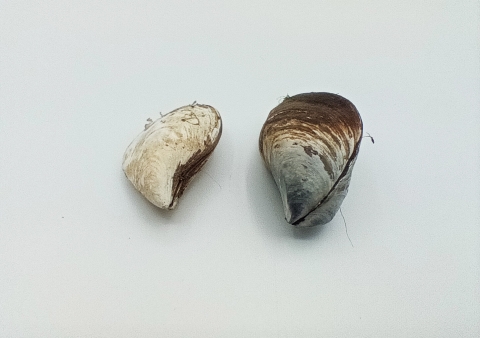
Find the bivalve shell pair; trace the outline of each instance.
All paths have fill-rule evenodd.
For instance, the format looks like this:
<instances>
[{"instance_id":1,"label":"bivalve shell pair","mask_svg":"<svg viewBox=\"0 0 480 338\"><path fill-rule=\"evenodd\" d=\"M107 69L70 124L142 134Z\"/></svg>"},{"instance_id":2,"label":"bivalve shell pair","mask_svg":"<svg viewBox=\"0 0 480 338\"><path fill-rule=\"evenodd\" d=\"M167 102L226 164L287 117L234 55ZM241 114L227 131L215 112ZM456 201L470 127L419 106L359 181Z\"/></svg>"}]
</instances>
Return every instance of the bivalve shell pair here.
<instances>
[{"instance_id":1,"label":"bivalve shell pair","mask_svg":"<svg viewBox=\"0 0 480 338\"><path fill-rule=\"evenodd\" d=\"M195 175L204 165L219 141L222 131L222 122L218 111L209 105L198 104L194 103L177 109L154 121L150 119L144 130L134 139L125 152L123 162L123 169L127 177L138 191L157 207L164 209L174 209L185 188Z\"/></svg>"},{"instance_id":2,"label":"bivalve shell pair","mask_svg":"<svg viewBox=\"0 0 480 338\"><path fill-rule=\"evenodd\" d=\"M338 95L329 93L305 93L286 98L270 112L260 134L260 152L279 189L287 222L299 227L309 227L328 223L338 211L347 193L353 168L358 154L363 132L362 120L355 106L348 100Z\"/></svg>"},{"instance_id":3,"label":"bivalve shell pair","mask_svg":"<svg viewBox=\"0 0 480 338\"><path fill-rule=\"evenodd\" d=\"M338 95L329 93L305 93L286 98L271 111L261 131L259 142L261 154L279 189L287 222L299 227L308 227L325 224L333 218L339 209L347 193L353 168L358 154L363 132L362 120L355 106L348 100ZM151 120L129 146L124 154L123 169L127 177L140 192L152 203L160 208L169 209L174 208L187 185L206 162L218 143L222 132L222 123L220 115L213 107L194 103L177 109L155 121Z\"/></svg>"}]
</instances>

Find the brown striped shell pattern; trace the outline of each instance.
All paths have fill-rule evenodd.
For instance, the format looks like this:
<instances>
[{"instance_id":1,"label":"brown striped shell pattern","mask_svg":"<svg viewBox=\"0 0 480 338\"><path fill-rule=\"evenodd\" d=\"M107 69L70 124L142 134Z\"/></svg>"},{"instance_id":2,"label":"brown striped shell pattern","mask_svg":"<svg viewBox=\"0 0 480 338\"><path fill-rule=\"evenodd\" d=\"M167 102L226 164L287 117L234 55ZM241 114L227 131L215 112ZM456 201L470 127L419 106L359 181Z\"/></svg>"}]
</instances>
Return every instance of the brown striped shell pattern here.
<instances>
[{"instance_id":1,"label":"brown striped shell pattern","mask_svg":"<svg viewBox=\"0 0 480 338\"><path fill-rule=\"evenodd\" d=\"M279 189L287 222L299 227L308 227L325 224L332 220L339 209L347 193L354 165L358 154L363 132L362 120L356 108L350 101L339 95L322 92L300 94L287 98L270 112L260 134L259 144L261 154Z\"/></svg>"}]
</instances>

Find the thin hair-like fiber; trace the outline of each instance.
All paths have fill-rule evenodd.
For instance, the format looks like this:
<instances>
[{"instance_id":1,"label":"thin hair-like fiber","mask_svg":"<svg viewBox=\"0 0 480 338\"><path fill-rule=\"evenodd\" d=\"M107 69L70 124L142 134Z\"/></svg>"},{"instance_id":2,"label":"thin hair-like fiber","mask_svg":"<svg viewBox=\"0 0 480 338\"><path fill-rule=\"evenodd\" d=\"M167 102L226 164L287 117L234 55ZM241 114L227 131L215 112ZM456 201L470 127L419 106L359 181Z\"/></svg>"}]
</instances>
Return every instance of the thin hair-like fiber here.
<instances>
[{"instance_id":1,"label":"thin hair-like fiber","mask_svg":"<svg viewBox=\"0 0 480 338\"><path fill-rule=\"evenodd\" d=\"M353 249L354 246L349 236L347 227L344 215L343 214L341 207L340 208L340 212L344 222L346 235Z\"/></svg>"}]
</instances>

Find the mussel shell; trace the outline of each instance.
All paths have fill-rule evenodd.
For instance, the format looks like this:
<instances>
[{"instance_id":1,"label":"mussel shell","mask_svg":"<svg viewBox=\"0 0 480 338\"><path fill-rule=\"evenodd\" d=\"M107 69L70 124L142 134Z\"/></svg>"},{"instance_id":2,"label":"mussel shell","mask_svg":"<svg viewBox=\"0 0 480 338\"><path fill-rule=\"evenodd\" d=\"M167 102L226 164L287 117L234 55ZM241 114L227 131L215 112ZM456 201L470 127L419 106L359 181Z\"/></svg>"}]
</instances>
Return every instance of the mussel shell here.
<instances>
[{"instance_id":1,"label":"mussel shell","mask_svg":"<svg viewBox=\"0 0 480 338\"><path fill-rule=\"evenodd\" d=\"M260 134L259 144L261 154L276 183L281 195L287 222L299 227L309 227L328 223L336 214L347 193L353 167L358 154L363 132L362 120L356 108L350 101L339 95L329 93L320 92L300 94L287 98L270 112Z\"/></svg>"},{"instance_id":2,"label":"mussel shell","mask_svg":"<svg viewBox=\"0 0 480 338\"><path fill-rule=\"evenodd\" d=\"M123 159L123 170L127 177L138 191L142 193L152 204L164 209L174 209L188 184L204 165L218 143L222 132L222 120L217 110L209 105L193 104L179 108L146 125L144 130L133 140L126 150Z\"/></svg>"}]
</instances>

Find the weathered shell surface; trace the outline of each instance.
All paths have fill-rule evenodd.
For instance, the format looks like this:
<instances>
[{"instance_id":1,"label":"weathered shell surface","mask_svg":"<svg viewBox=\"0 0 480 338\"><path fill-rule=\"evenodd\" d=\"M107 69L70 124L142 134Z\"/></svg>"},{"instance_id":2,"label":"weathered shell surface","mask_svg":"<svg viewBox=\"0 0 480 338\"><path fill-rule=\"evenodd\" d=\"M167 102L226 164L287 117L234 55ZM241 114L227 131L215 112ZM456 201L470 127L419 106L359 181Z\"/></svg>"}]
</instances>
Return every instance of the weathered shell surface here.
<instances>
[{"instance_id":1,"label":"weathered shell surface","mask_svg":"<svg viewBox=\"0 0 480 338\"><path fill-rule=\"evenodd\" d=\"M363 132L362 120L355 106L348 100L338 95L329 93L307 93L288 97L271 111L260 133L260 151L267 167L271 172L281 195L287 222L300 227L309 227L328 223L334 217L347 193L353 167L357 157Z\"/></svg>"},{"instance_id":2,"label":"weathered shell surface","mask_svg":"<svg viewBox=\"0 0 480 338\"><path fill-rule=\"evenodd\" d=\"M127 177L135 187L139 191L153 204L164 209L174 209L185 188L194 176L203 166L219 141L222 131L222 122L218 111L211 106L199 104L192 104L177 109L146 125L144 131L139 134L127 148L123 160L123 169Z\"/></svg>"}]
</instances>

